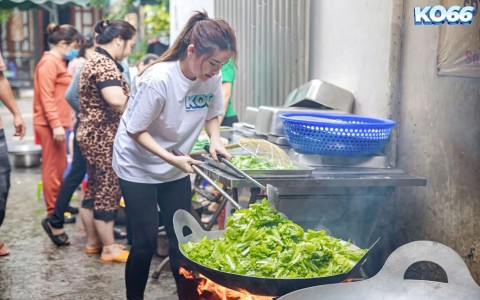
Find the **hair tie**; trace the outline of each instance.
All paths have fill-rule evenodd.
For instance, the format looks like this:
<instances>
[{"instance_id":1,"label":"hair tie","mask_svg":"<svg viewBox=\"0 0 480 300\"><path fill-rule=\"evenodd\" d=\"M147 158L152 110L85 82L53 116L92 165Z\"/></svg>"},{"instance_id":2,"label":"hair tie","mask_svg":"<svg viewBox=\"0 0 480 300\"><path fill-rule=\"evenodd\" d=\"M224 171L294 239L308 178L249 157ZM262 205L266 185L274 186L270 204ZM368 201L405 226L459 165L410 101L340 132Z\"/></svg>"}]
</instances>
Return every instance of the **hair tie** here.
<instances>
[{"instance_id":1,"label":"hair tie","mask_svg":"<svg viewBox=\"0 0 480 300\"><path fill-rule=\"evenodd\" d=\"M61 30L60 29L60 25L55 25L55 28L54 26L53 31Z\"/></svg>"},{"instance_id":2,"label":"hair tie","mask_svg":"<svg viewBox=\"0 0 480 300\"><path fill-rule=\"evenodd\" d=\"M110 25L110 21L109 20L105 20L102 25L103 28L104 26L104 28L109 26Z\"/></svg>"}]
</instances>

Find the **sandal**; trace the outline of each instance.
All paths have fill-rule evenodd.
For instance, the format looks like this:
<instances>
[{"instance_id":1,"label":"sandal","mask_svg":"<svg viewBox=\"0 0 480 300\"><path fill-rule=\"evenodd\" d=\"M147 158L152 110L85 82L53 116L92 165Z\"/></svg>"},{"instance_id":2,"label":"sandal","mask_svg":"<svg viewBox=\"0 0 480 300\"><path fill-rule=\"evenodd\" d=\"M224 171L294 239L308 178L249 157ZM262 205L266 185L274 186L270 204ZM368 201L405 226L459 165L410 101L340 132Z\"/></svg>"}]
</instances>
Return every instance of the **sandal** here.
<instances>
[{"instance_id":1,"label":"sandal","mask_svg":"<svg viewBox=\"0 0 480 300\"><path fill-rule=\"evenodd\" d=\"M10 252L9 251L6 247L4 243L2 242L0 242L0 256L5 256L9 255Z\"/></svg>"},{"instance_id":2,"label":"sandal","mask_svg":"<svg viewBox=\"0 0 480 300\"><path fill-rule=\"evenodd\" d=\"M85 253L88 254L100 254L102 252L103 248L104 247L94 248L87 248L87 246L84 250ZM115 244L116 247L122 250L125 250L125 245Z\"/></svg>"},{"instance_id":3,"label":"sandal","mask_svg":"<svg viewBox=\"0 0 480 300\"><path fill-rule=\"evenodd\" d=\"M106 257L102 255L99 259L105 262L118 262L125 263L127 260L129 255L129 251L126 250L122 250L117 256L113 257Z\"/></svg>"},{"instance_id":4,"label":"sandal","mask_svg":"<svg viewBox=\"0 0 480 300\"><path fill-rule=\"evenodd\" d=\"M85 248L84 252L87 254L100 254L102 251L102 247L98 248Z\"/></svg>"},{"instance_id":5,"label":"sandal","mask_svg":"<svg viewBox=\"0 0 480 300\"><path fill-rule=\"evenodd\" d=\"M45 230L52 242L58 246L65 246L70 244L67 234L65 232L61 234L57 235L54 235L48 223L49 223L48 218L46 218L42 220L42 226L44 230Z\"/></svg>"}]
</instances>

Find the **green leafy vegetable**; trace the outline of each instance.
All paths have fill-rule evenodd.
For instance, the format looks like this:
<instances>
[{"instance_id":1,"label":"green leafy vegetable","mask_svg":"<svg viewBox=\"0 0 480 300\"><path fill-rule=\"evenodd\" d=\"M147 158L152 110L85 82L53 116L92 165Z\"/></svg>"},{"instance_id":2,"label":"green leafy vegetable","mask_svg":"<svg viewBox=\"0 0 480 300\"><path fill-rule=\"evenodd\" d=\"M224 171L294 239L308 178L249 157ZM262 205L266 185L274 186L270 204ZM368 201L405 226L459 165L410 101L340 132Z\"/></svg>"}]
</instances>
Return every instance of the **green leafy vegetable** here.
<instances>
[{"instance_id":1,"label":"green leafy vegetable","mask_svg":"<svg viewBox=\"0 0 480 300\"><path fill-rule=\"evenodd\" d=\"M269 160L265 158L262 158L251 155L233 155L231 161L234 165L242 170L288 170L295 169L295 166L291 164L287 165L284 165L274 160Z\"/></svg>"},{"instance_id":2,"label":"green leafy vegetable","mask_svg":"<svg viewBox=\"0 0 480 300\"><path fill-rule=\"evenodd\" d=\"M210 141L208 137L206 138L198 138L192 150L194 151L203 150L204 146L210 144Z\"/></svg>"},{"instance_id":3,"label":"green leafy vegetable","mask_svg":"<svg viewBox=\"0 0 480 300\"><path fill-rule=\"evenodd\" d=\"M298 225L271 210L265 198L261 203L252 204L249 208L236 211L227 221L227 228L222 238L209 240L205 236L199 243L188 243L179 245L188 258L198 263L217 270L249 276L276 278L306 278L331 276L348 272L362 257L366 253L367 249L351 249L350 244L342 240L327 235L324 230L318 231L310 230L306 232Z\"/></svg>"}]
</instances>

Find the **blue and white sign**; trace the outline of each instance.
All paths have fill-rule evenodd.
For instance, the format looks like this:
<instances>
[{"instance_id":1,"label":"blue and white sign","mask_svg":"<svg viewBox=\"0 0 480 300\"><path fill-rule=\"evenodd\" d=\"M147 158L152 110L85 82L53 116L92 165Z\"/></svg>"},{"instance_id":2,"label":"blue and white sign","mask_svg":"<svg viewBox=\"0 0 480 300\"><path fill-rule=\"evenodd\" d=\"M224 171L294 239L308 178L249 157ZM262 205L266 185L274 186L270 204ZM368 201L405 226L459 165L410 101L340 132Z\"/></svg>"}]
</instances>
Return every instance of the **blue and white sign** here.
<instances>
[{"instance_id":1,"label":"blue and white sign","mask_svg":"<svg viewBox=\"0 0 480 300\"><path fill-rule=\"evenodd\" d=\"M210 103L213 98L213 94L197 94L199 95L194 95L186 96L185 99L185 108L187 111L192 110L199 110L204 109L209 107Z\"/></svg>"},{"instance_id":2,"label":"blue and white sign","mask_svg":"<svg viewBox=\"0 0 480 300\"><path fill-rule=\"evenodd\" d=\"M472 23L475 15L475 7L471 6L465 6L463 7L455 5L451 6L447 8L441 5L437 5L433 6L429 6L423 7L418 6L414 7L414 25L440 25L446 22L446 23L450 25L454 25L458 24L467 25Z\"/></svg>"}]
</instances>

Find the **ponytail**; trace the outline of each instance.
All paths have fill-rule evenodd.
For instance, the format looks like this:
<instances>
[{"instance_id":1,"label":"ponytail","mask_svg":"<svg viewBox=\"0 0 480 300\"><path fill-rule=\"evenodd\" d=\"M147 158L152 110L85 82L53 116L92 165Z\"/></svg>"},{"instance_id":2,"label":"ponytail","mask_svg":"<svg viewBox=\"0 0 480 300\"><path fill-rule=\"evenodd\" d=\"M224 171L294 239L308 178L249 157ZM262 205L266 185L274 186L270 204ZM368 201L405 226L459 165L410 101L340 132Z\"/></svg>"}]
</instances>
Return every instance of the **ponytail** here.
<instances>
[{"instance_id":1,"label":"ponytail","mask_svg":"<svg viewBox=\"0 0 480 300\"><path fill-rule=\"evenodd\" d=\"M81 42L83 36L72 26L67 24L59 25L54 23L50 23L47 27L48 38L47 39L48 43L54 45L58 44L60 41L64 41L69 44L75 41Z\"/></svg>"},{"instance_id":2,"label":"ponytail","mask_svg":"<svg viewBox=\"0 0 480 300\"><path fill-rule=\"evenodd\" d=\"M159 62L164 61L175 61L186 57L187 53L187 48L191 41L192 30L197 23L201 21L208 20L208 16L206 12L198 12L190 18L185 26L170 48L168 48L166 52L158 59Z\"/></svg>"},{"instance_id":3,"label":"ponytail","mask_svg":"<svg viewBox=\"0 0 480 300\"><path fill-rule=\"evenodd\" d=\"M128 40L132 39L136 32L136 29L129 23L123 20L112 20L114 21L106 20L102 20L97 22L94 28L96 35L95 40L98 45L104 45L109 43L116 38L120 36L124 40Z\"/></svg>"},{"instance_id":4,"label":"ponytail","mask_svg":"<svg viewBox=\"0 0 480 300\"><path fill-rule=\"evenodd\" d=\"M237 51L236 44L236 39L234 31L226 21L219 19L210 19L207 13L197 11L189 20L170 48L158 59L151 63L138 75L141 76L145 70L154 64L161 62L181 60L187 56L187 49L190 44L195 45L196 54L199 56L206 54L213 54L216 49L234 51L234 59L235 61Z\"/></svg>"}]
</instances>

